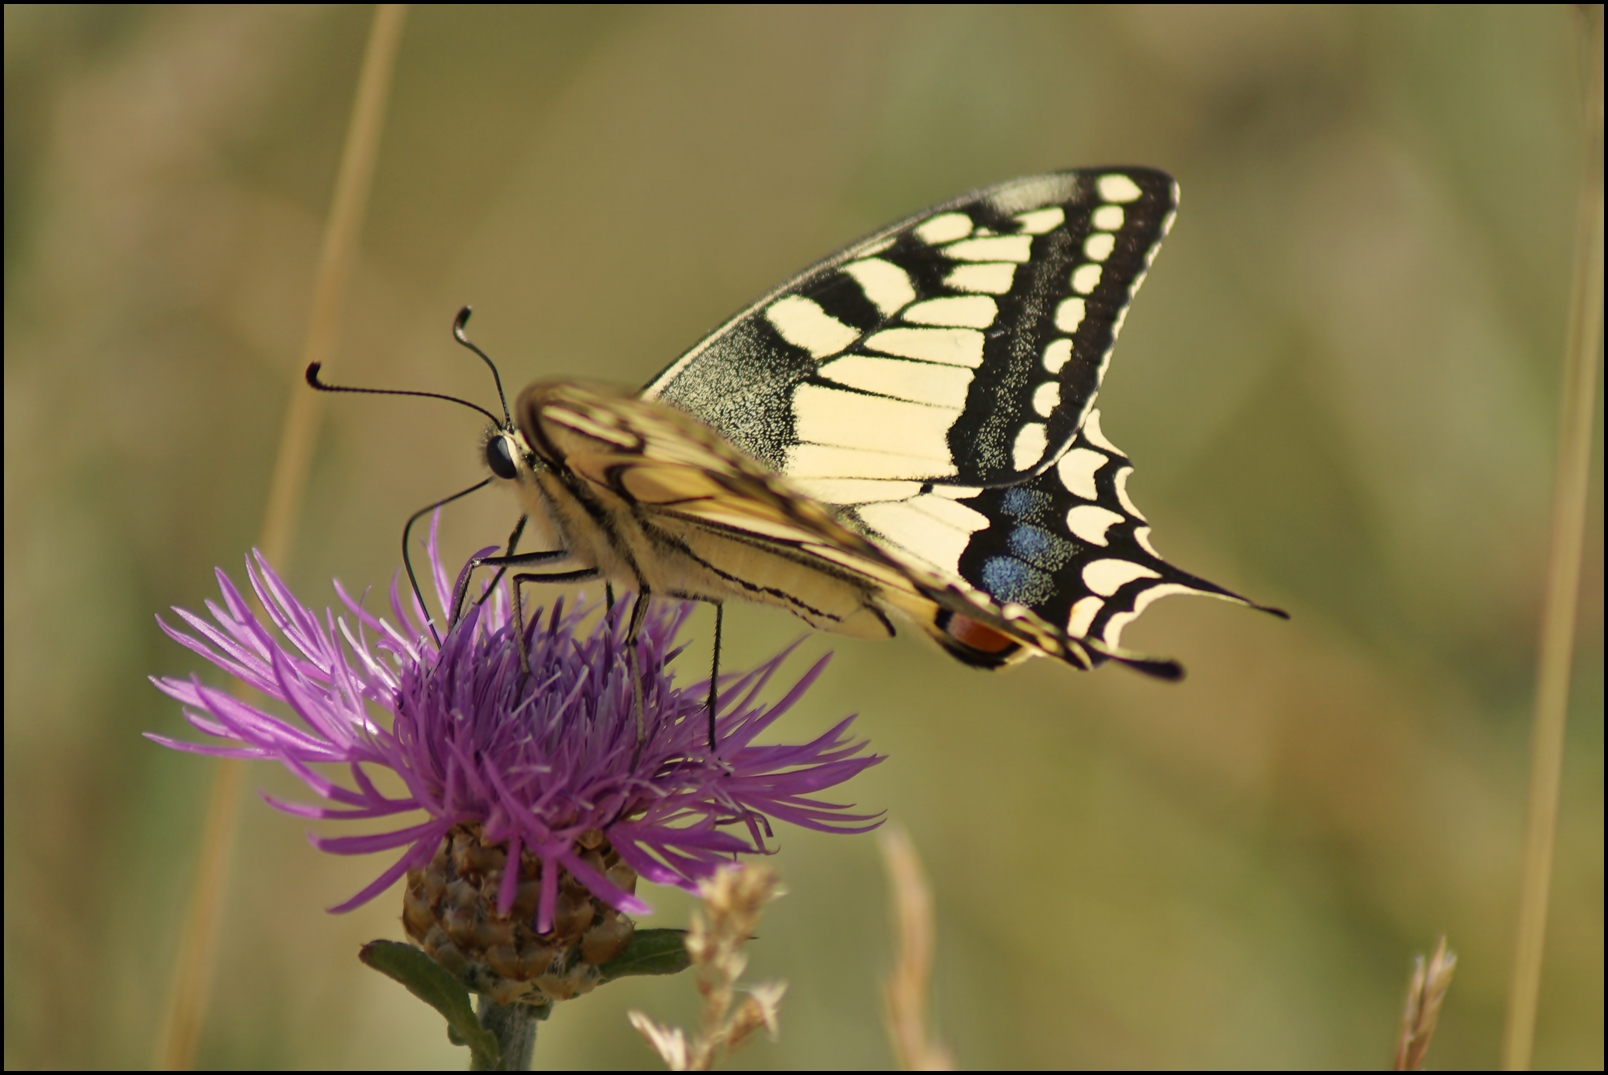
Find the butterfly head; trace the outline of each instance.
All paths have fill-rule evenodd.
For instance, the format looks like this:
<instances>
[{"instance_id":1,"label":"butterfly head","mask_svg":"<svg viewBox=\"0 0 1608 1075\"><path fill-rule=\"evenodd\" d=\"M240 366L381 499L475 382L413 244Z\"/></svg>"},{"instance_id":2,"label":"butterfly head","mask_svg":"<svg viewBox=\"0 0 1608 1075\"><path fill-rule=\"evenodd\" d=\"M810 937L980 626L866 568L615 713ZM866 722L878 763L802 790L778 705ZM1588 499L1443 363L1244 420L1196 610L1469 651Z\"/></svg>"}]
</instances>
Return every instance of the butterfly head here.
<instances>
[{"instance_id":1,"label":"butterfly head","mask_svg":"<svg viewBox=\"0 0 1608 1075\"><path fill-rule=\"evenodd\" d=\"M533 485L534 473L547 468L532 450L529 441L510 416L499 373L490 358L468 339L464 330L472 310L466 306L456 315L452 331L456 341L484 361L493 376L502 412L501 417L471 401L446 394L425 391L375 388L327 384L320 379L321 363L311 363L304 374L308 385L319 391L381 395L411 396L444 400L475 410L490 421L481 446L482 459L493 475L468 488L437 501L411 516L403 528L403 558L415 595L423 607L423 600L409 557L408 536L414 523L422 516L494 482Z\"/></svg>"},{"instance_id":2,"label":"butterfly head","mask_svg":"<svg viewBox=\"0 0 1608 1075\"><path fill-rule=\"evenodd\" d=\"M499 425L488 429L485 436L482 451L483 460L496 480L508 482L518 482L529 477L532 472L542 469L543 465L517 428Z\"/></svg>"}]
</instances>

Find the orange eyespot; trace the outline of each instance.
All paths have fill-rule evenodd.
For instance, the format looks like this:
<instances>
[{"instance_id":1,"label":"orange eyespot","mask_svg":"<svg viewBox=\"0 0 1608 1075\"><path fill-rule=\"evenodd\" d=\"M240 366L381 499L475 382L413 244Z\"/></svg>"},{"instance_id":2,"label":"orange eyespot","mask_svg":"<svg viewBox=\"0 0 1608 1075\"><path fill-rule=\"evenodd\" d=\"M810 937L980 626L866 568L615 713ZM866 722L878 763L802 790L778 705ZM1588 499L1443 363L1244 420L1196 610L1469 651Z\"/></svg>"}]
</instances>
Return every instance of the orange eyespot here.
<instances>
[{"instance_id":1,"label":"orange eyespot","mask_svg":"<svg viewBox=\"0 0 1608 1075\"><path fill-rule=\"evenodd\" d=\"M961 645L986 655L1003 655L1021 645L1016 640L988 626L958 613L952 613L941 626L947 635Z\"/></svg>"}]
</instances>

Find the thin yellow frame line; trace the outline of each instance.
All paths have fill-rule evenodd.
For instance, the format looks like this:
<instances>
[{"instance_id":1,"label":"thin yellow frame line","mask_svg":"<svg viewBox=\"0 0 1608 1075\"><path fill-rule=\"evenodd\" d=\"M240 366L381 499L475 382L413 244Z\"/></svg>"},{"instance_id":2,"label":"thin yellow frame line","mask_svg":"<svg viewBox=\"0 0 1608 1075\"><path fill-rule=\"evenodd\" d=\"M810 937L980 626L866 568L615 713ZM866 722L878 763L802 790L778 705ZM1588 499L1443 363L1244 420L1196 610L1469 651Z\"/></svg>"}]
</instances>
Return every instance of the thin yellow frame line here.
<instances>
[{"instance_id":1,"label":"thin yellow frame line","mask_svg":"<svg viewBox=\"0 0 1608 1075\"><path fill-rule=\"evenodd\" d=\"M347 285L366 209L407 5L382 3L375 8L322 245L301 362L296 371L273 470L258 547L272 565L284 570L294 536L323 408L321 395L305 388L302 371L312 362L324 362L333 350L344 310ZM179 952L153 1066L167 1071L192 1068L213 972L226 882L232 858L242 760L224 757L216 760L199 857L183 923ZM236 694L248 695L251 689L241 686Z\"/></svg>"}]
</instances>

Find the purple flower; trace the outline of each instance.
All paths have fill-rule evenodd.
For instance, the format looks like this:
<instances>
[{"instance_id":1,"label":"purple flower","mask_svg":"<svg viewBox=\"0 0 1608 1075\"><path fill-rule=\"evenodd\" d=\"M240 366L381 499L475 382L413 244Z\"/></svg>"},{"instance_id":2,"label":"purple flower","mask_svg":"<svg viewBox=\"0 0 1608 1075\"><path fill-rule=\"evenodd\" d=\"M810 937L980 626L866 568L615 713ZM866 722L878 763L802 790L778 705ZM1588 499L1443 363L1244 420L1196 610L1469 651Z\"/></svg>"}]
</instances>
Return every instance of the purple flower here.
<instances>
[{"instance_id":1,"label":"purple flower","mask_svg":"<svg viewBox=\"0 0 1608 1075\"><path fill-rule=\"evenodd\" d=\"M571 889L581 886L609 913L650 911L633 893L635 875L689 889L739 853L766 853L772 817L827 832L863 832L879 822L815 796L882 760L848 737L851 716L806 744L761 746L753 741L798 700L827 662L823 657L779 701L767 706L757 699L789 650L744 673L723 675L713 757L708 745L707 681L679 688L668 669L675 638L692 605L654 603L637 642L645 736L640 744L625 641L626 603L601 616L596 606L538 611L524 626L531 674L522 675L505 583L469 611L438 646L417 602L390 588L395 624L374 617L335 583L349 616L319 615L298 600L258 552L247 574L281 640L260 621L225 573L217 571L224 606L206 603L213 620L176 608L193 634L161 624L169 636L292 711L300 724L191 679L153 679L158 688L182 703L191 726L226 742L208 746L149 735L164 746L202 754L278 760L328 805L265 801L288 814L312 818L364 820L421 812L424 819L379 834L309 838L322 850L346 855L404 849L399 859L333 912L352 910L411 872L410 895L425 891L421 877L456 855L459 869L445 882L472 875L504 919L517 909L541 936L564 924ZM432 536L428 552L438 597L451 594ZM390 769L405 790L388 796L371 779L373 769ZM339 763L348 767L349 787L314 770L312 763Z\"/></svg>"}]
</instances>

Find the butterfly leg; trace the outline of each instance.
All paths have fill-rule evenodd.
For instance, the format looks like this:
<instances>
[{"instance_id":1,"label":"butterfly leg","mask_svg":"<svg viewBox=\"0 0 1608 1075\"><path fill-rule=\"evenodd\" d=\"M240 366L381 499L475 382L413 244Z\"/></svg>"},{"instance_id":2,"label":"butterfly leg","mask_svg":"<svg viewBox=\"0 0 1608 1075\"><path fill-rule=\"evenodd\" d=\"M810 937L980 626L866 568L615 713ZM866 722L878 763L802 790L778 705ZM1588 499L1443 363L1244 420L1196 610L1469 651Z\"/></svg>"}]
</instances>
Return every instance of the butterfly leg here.
<instances>
[{"instance_id":1,"label":"butterfly leg","mask_svg":"<svg viewBox=\"0 0 1608 1075\"><path fill-rule=\"evenodd\" d=\"M496 566L499 570L498 578L510 566L529 566L561 560L568 556L567 550L551 550L523 554L482 557L473 559L461 575L453 597L449 627L457 623L461 615L470 580L475 569L481 566ZM520 584L523 579L542 577L531 575L518 575L513 588L513 616L522 674L529 674L528 656L524 642L524 628L521 601ZM517 525L513 537L517 538L520 529Z\"/></svg>"},{"instance_id":2,"label":"butterfly leg","mask_svg":"<svg viewBox=\"0 0 1608 1075\"><path fill-rule=\"evenodd\" d=\"M638 756L645 742L645 719L637 641L639 633L646 616L650 594L648 586L644 583L639 588L633 607L626 639L628 665L633 687L633 703L635 716L637 739L636 751Z\"/></svg>"},{"instance_id":3,"label":"butterfly leg","mask_svg":"<svg viewBox=\"0 0 1608 1075\"><path fill-rule=\"evenodd\" d=\"M441 640L433 619L429 613L411 561L410 550L410 535L412 526L421 518L445 505L470 494L486 486L492 480L488 478L470 487L434 503L412 514L405 523L402 535L402 556L412 591L421 614L424 618L438 646ZM516 533L521 529L516 526Z\"/></svg>"},{"instance_id":4,"label":"butterfly leg","mask_svg":"<svg viewBox=\"0 0 1608 1075\"><path fill-rule=\"evenodd\" d=\"M568 558L570 554L568 550L559 549L512 555L497 555L474 558L463 573L454 593L449 625L455 625L461 615L469 584L474 570L482 566L491 566L499 568L499 578L502 571L510 567L526 567L551 563ZM546 576L530 576L537 579ZM596 569L585 569L595 573ZM516 586L516 604L518 599Z\"/></svg>"},{"instance_id":5,"label":"butterfly leg","mask_svg":"<svg viewBox=\"0 0 1608 1075\"><path fill-rule=\"evenodd\" d=\"M716 717L718 697L718 682L723 622L723 604L715 601L715 628L714 632L712 666L707 704L708 716L708 741L711 757L715 757L716 747Z\"/></svg>"},{"instance_id":6,"label":"butterfly leg","mask_svg":"<svg viewBox=\"0 0 1608 1075\"><path fill-rule=\"evenodd\" d=\"M595 579L599 573L596 568L584 568L570 571L540 574L534 573L521 573L513 575L513 609L521 672L523 676L529 676L530 672L528 651L522 612L521 588L524 583L568 583Z\"/></svg>"},{"instance_id":7,"label":"butterfly leg","mask_svg":"<svg viewBox=\"0 0 1608 1075\"><path fill-rule=\"evenodd\" d=\"M504 555L511 556L515 554L518 542L528 519L528 515L521 515L510 535ZM483 604L491 595L505 574L507 570L506 565L499 567L497 573L486 587L481 597L476 601L477 605ZM467 587L467 575L465 581Z\"/></svg>"},{"instance_id":8,"label":"butterfly leg","mask_svg":"<svg viewBox=\"0 0 1608 1075\"><path fill-rule=\"evenodd\" d=\"M568 558L570 553L564 549L517 554L512 553L525 525L525 517L521 517L510 536L508 554L474 558L461 576L453 597L450 624L456 624L461 614L474 569L483 566L495 566L499 571L492 581L493 587L509 567L532 566L551 563ZM522 603L522 585L526 582L567 582L580 581L596 577L597 568L584 568L565 572L515 574L512 595L513 619L522 676L530 673L528 650L525 642ZM492 591L488 586L487 595Z\"/></svg>"}]
</instances>

